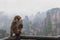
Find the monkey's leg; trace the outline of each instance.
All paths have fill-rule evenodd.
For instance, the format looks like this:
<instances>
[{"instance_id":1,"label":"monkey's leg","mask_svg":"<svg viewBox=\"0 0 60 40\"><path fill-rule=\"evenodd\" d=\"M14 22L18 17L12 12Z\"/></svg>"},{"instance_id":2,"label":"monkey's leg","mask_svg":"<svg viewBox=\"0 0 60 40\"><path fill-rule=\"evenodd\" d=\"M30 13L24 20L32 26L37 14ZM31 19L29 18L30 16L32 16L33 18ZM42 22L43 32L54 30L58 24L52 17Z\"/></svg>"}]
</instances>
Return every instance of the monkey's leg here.
<instances>
[{"instance_id":1,"label":"monkey's leg","mask_svg":"<svg viewBox=\"0 0 60 40\"><path fill-rule=\"evenodd\" d=\"M11 38L13 35L13 30L11 30L10 35Z\"/></svg>"}]
</instances>

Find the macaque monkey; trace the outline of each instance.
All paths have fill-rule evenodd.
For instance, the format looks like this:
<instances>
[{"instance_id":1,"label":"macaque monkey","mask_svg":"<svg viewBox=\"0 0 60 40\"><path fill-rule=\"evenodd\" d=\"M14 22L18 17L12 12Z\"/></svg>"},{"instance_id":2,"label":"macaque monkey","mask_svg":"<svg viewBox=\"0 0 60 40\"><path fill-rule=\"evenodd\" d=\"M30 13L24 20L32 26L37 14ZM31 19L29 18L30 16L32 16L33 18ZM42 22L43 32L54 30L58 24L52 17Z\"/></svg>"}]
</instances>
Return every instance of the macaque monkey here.
<instances>
[{"instance_id":1,"label":"macaque monkey","mask_svg":"<svg viewBox=\"0 0 60 40\"><path fill-rule=\"evenodd\" d=\"M20 16L18 15L16 16L15 16L12 22L10 32L10 36L12 37L14 33L15 35L16 36L20 36L22 28L23 28L23 22Z\"/></svg>"}]
</instances>

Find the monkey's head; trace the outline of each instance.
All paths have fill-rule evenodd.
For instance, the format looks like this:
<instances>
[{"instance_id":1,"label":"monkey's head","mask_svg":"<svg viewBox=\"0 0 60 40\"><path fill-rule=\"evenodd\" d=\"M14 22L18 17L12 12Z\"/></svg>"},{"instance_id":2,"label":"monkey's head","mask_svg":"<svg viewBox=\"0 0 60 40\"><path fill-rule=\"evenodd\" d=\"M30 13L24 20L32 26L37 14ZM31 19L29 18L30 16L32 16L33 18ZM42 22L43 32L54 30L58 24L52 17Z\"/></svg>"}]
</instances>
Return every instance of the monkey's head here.
<instances>
[{"instance_id":1,"label":"monkey's head","mask_svg":"<svg viewBox=\"0 0 60 40\"><path fill-rule=\"evenodd\" d=\"M18 21L22 18L18 15L14 17L15 22L16 21Z\"/></svg>"}]
</instances>

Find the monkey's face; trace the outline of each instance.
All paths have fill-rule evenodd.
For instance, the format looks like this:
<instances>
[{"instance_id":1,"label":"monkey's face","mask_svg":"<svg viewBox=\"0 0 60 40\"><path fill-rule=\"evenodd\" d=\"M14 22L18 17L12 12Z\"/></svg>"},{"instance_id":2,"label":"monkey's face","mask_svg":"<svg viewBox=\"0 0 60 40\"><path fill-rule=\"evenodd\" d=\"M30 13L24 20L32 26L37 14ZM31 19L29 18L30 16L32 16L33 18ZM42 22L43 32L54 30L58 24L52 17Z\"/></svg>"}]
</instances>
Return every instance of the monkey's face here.
<instances>
[{"instance_id":1,"label":"monkey's face","mask_svg":"<svg viewBox=\"0 0 60 40\"><path fill-rule=\"evenodd\" d=\"M16 19L14 20L17 22L20 20Z\"/></svg>"},{"instance_id":2,"label":"monkey's face","mask_svg":"<svg viewBox=\"0 0 60 40\"><path fill-rule=\"evenodd\" d=\"M15 22L17 23L21 20L18 18L14 19Z\"/></svg>"}]
</instances>

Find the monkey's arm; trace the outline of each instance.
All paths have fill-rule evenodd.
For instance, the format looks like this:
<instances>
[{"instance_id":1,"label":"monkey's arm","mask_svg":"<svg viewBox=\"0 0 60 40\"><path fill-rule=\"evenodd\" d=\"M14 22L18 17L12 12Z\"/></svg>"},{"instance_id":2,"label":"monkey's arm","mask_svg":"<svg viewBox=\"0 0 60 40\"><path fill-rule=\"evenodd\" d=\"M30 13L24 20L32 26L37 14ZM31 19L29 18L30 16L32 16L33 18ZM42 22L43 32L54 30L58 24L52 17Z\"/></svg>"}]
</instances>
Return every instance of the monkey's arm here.
<instances>
[{"instance_id":1,"label":"monkey's arm","mask_svg":"<svg viewBox=\"0 0 60 40\"><path fill-rule=\"evenodd\" d=\"M13 34L14 22L12 22L10 30L10 36L13 36Z\"/></svg>"}]
</instances>

